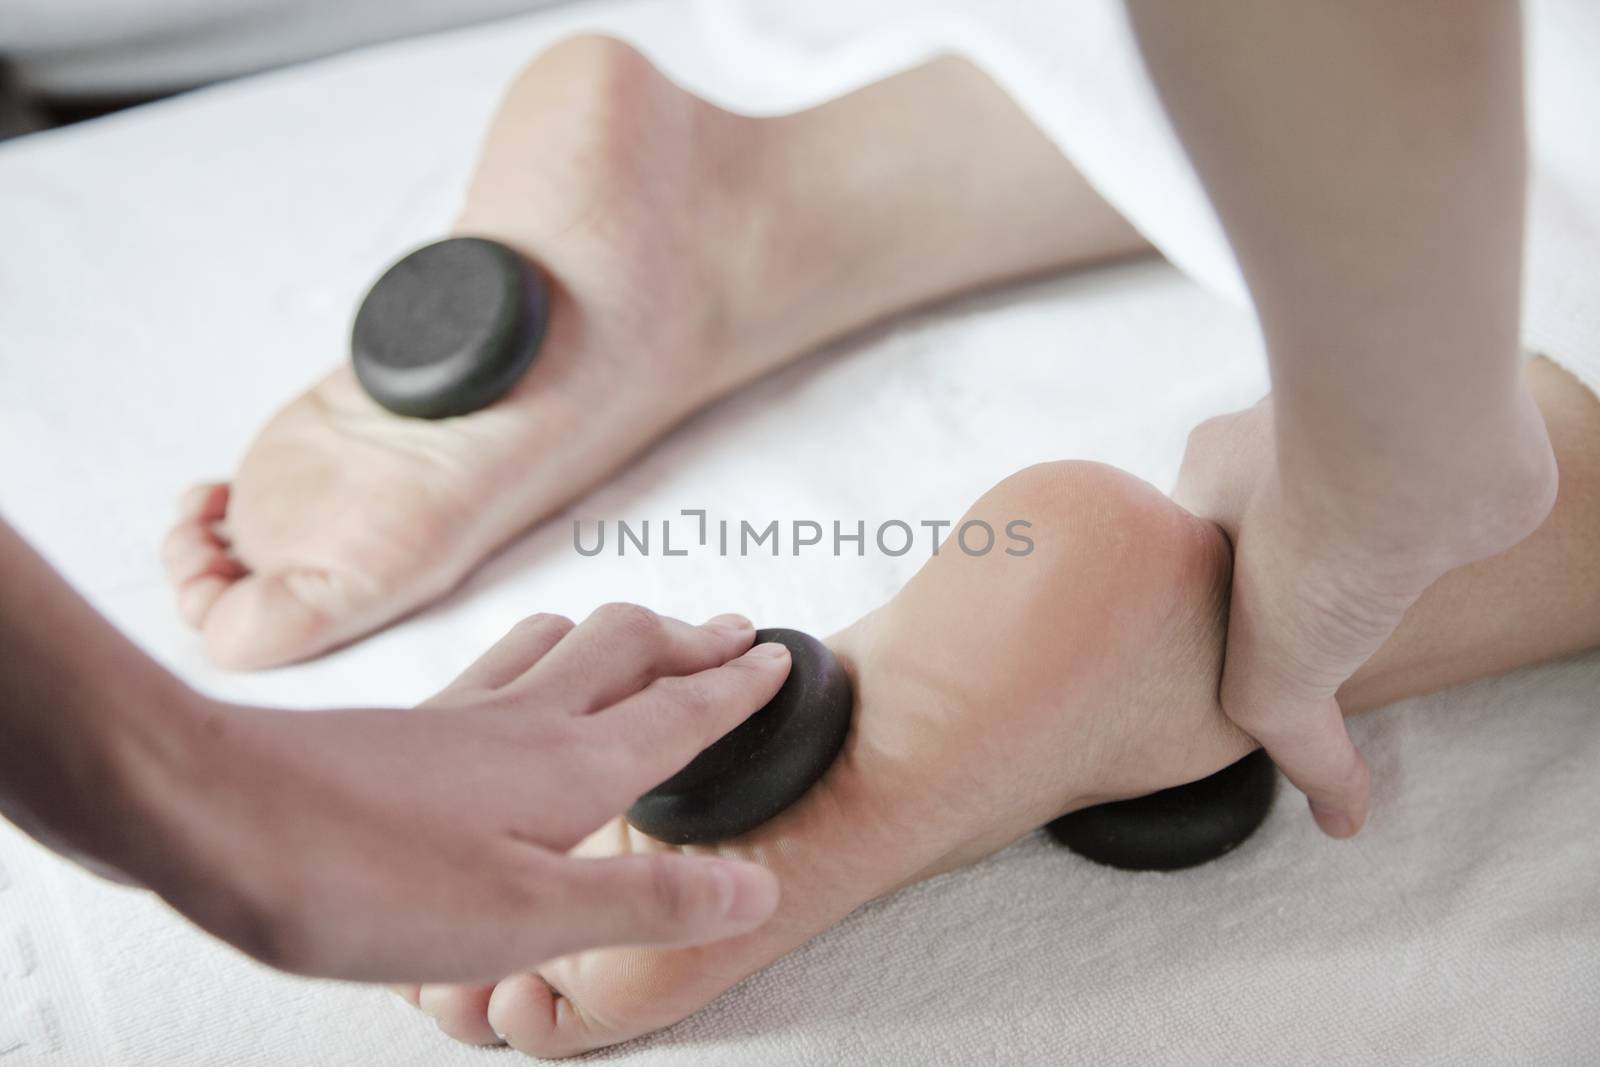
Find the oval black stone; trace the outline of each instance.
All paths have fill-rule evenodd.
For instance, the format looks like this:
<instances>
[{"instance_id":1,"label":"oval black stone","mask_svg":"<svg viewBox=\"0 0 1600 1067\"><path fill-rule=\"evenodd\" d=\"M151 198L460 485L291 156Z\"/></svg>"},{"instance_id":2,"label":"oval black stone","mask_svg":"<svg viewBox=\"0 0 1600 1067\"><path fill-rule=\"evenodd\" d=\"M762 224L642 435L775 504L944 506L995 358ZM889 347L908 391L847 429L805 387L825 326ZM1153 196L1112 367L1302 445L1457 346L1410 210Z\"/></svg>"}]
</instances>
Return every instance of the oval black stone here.
<instances>
[{"instance_id":1,"label":"oval black stone","mask_svg":"<svg viewBox=\"0 0 1600 1067\"><path fill-rule=\"evenodd\" d=\"M790 806L824 775L844 744L853 714L853 690L848 676L834 654L818 640L795 630L776 628L758 630L754 643L779 642L791 652L791 672L772 700L701 753L678 773L639 798L626 815L632 826L666 843L685 844L724 840L752 830Z\"/></svg>"},{"instance_id":2,"label":"oval black stone","mask_svg":"<svg viewBox=\"0 0 1600 1067\"><path fill-rule=\"evenodd\" d=\"M1277 779L1276 768L1264 750L1258 750L1207 778L1140 797L1094 806L1064 815L1045 826L1050 837L1093 862L1129 870L1176 870L1200 865L1222 856L1242 843L1263 823L1272 806Z\"/></svg>"},{"instance_id":3,"label":"oval black stone","mask_svg":"<svg viewBox=\"0 0 1600 1067\"><path fill-rule=\"evenodd\" d=\"M388 269L371 288L358 311L352 331L352 360L358 380L376 402L398 415L429 418L465 415L493 403L516 383L535 358L545 332L549 310L548 287L540 271L516 251L496 241L480 238L449 238L412 251Z\"/></svg>"}]
</instances>

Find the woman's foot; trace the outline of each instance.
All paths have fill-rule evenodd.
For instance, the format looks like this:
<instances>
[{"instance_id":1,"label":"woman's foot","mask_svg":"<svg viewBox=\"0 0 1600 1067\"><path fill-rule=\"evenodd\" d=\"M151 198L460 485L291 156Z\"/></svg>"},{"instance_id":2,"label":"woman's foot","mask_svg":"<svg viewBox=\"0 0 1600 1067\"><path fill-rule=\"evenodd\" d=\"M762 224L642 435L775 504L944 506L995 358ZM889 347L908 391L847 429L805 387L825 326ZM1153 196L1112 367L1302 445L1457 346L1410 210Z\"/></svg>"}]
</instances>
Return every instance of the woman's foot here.
<instances>
[{"instance_id":1,"label":"woman's foot","mask_svg":"<svg viewBox=\"0 0 1600 1067\"><path fill-rule=\"evenodd\" d=\"M729 327L738 312L724 301L736 264L708 255L746 227L743 192L729 187L724 156L749 135L749 122L710 107L667 83L637 53L608 40L585 37L555 48L522 73L503 101L455 231L495 236L534 256L555 281L550 332L535 365L505 400L469 417L439 421L397 418L370 401L346 364L282 410L260 432L231 485L203 487L187 497L165 553L185 619L202 630L213 658L234 668L263 666L313 655L370 630L449 591L492 550L594 483L697 405L769 365L774 353L739 350Z\"/></svg>"},{"instance_id":2,"label":"woman's foot","mask_svg":"<svg viewBox=\"0 0 1600 1067\"><path fill-rule=\"evenodd\" d=\"M1027 556L1006 555L1004 541L985 556L968 556L949 543L894 600L830 641L857 682L856 720L844 751L824 779L786 813L715 851L763 862L778 873L783 895L775 918L749 935L679 951L621 948L579 954L491 986L405 988L449 1033L466 1042L507 1042L537 1056L564 1056L625 1040L678 1021L879 895L986 856L1066 810L1150 791L1213 773L1255 746L1221 716L1215 702L1229 570L1223 536L1132 476L1094 464L1060 463L1036 466L1001 483L968 512L999 530L1019 518L1037 547ZM667 849L618 820L585 842L580 850L599 855Z\"/></svg>"},{"instance_id":3,"label":"woman's foot","mask_svg":"<svg viewBox=\"0 0 1600 1067\"><path fill-rule=\"evenodd\" d=\"M233 668L266 666L314 655L386 624L451 590L491 552L594 485L689 413L829 338L905 307L1007 277L1140 250L1143 244L990 81L962 61L942 60L805 113L756 120L722 111L672 85L632 48L591 36L567 41L535 61L508 89L454 231L499 238L536 259L554 281L550 331L534 367L503 401L467 417L435 422L397 418L371 402L344 366L278 413L258 435L232 484L202 486L186 497L163 554L185 618L203 632L212 658Z\"/></svg>"}]
</instances>

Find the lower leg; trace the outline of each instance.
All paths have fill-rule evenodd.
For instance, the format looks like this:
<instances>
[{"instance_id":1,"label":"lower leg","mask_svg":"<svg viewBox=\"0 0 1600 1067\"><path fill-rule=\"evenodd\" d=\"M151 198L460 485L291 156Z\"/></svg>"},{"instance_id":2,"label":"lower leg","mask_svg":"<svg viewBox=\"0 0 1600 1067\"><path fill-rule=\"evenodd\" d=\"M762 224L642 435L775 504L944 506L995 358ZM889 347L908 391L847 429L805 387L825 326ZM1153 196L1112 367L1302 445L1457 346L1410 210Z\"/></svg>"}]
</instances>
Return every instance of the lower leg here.
<instances>
[{"instance_id":1,"label":"lower leg","mask_svg":"<svg viewBox=\"0 0 1600 1067\"><path fill-rule=\"evenodd\" d=\"M801 350L896 311L1011 279L1149 252L1150 247L988 76L964 59L944 57L805 112L757 124L755 154L729 164L754 211L748 217L756 254L741 273L741 305L751 309L751 338L786 351Z\"/></svg>"},{"instance_id":2,"label":"lower leg","mask_svg":"<svg viewBox=\"0 0 1600 1067\"><path fill-rule=\"evenodd\" d=\"M1067 810L1171 786L1211 774L1255 747L1217 706L1230 567L1222 534L1130 476L1098 465L1062 463L1031 468L997 486L967 513L998 526L1016 516L1033 520L1037 551L1025 558L940 553L890 603L830 641L855 675L857 719L840 759L813 791L771 822L715 850L768 863L785 885L778 915L760 930L721 943L682 950L607 949L569 957L490 987L427 987L422 1002L451 1033L470 1041L492 1041L496 1030L525 1052L567 1056L669 1025L818 933L865 901L909 882L974 861ZM1455 572L1422 598L1395 636L1340 694L1351 711L1600 643L1600 403L1565 372L1541 363L1529 372L1562 466L1562 491L1555 510L1535 536L1501 557ZM666 849L618 820L586 842L583 850L599 855Z\"/></svg>"},{"instance_id":3,"label":"lower leg","mask_svg":"<svg viewBox=\"0 0 1600 1067\"><path fill-rule=\"evenodd\" d=\"M1414 605L1395 634L1338 693L1346 713L1364 711L1401 699L1600 645L1600 400L1566 371L1542 357L1530 364L1525 377L1546 422L1559 467L1560 486L1555 510L1535 533L1505 553L1447 574Z\"/></svg>"}]
</instances>

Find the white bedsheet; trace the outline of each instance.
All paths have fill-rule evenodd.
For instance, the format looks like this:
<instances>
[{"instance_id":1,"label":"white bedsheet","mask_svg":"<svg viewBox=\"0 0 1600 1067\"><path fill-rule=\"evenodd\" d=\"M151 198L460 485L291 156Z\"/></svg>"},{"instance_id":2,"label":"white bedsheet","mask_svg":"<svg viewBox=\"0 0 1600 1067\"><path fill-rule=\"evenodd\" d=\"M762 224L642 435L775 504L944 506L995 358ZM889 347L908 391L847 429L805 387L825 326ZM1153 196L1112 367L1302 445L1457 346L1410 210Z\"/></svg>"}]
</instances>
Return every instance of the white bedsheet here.
<instances>
[{"instance_id":1,"label":"white bedsheet","mask_svg":"<svg viewBox=\"0 0 1600 1067\"><path fill-rule=\"evenodd\" d=\"M780 106L821 90L718 62L719 29L688 18L682 3L648 2L576 7L331 61L0 147L0 509L124 630L193 683L232 698L299 706L420 700L526 612L581 613L620 597L693 618L730 609L824 633L875 605L910 575L916 559L581 559L570 548L570 517L663 517L685 507L776 518L950 518L998 478L1040 458L1096 457L1169 485L1191 424L1254 399L1265 387L1261 356L1248 318L1161 264L1131 266L984 295L877 330L763 382L686 427L622 477L514 547L448 601L378 638L310 665L242 677L212 670L173 613L155 554L177 492L196 477L227 475L262 418L341 355L354 300L388 258L446 225L500 84L527 55L581 25L623 31L696 86L754 107ZM1179 875L1131 875L1094 868L1031 837L985 863L879 901L678 1027L596 1058L628 1064L1409 1062L1579 1063L1600 1057L1600 655L1589 655L1399 705L1354 724L1373 766L1378 800L1369 830L1349 844L1321 840L1292 790L1253 842L1214 866ZM147 896L97 883L5 829L0 830L0 1065L479 1064L508 1059L453 1045L387 992L275 976L202 937ZM860 65L834 71L838 85L884 73Z\"/></svg>"}]
</instances>

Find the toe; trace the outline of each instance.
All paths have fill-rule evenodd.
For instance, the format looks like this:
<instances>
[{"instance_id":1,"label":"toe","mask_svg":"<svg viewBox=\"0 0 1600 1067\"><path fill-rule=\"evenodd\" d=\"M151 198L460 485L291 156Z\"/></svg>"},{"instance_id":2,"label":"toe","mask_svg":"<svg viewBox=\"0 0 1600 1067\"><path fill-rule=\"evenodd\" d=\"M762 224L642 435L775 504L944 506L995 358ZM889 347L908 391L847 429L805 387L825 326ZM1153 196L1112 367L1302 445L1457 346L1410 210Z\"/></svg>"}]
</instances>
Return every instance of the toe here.
<instances>
[{"instance_id":1,"label":"toe","mask_svg":"<svg viewBox=\"0 0 1600 1067\"><path fill-rule=\"evenodd\" d=\"M193 629L202 629L212 608L225 591L236 582L238 577L220 574L209 574L190 579L179 586L177 593L178 610L184 621Z\"/></svg>"},{"instance_id":2,"label":"toe","mask_svg":"<svg viewBox=\"0 0 1600 1067\"><path fill-rule=\"evenodd\" d=\"M228 546L207 521L184 521L173 528L164 540L161 552L163 564L169 579L176 586L205 575L233 573L236 578L244 570L231 555Z\"/></svg>"},{"instance_id":3,"label":"toe","mask_svg":"<svg viewBox=\"0 0 1600 1067\"><path fill-rule=\"evenodd\" d=\"M201 625L211 659L229 669L246 670L274 666L305 658L330 648L338 638L330 629L330 613L313 605L310 595L314 589L326 593L333 579L323 574L297 572L289 575L252 573L218 591L205 613Z\"/></svg>"},{"instance_id":4,"label":"toe","mask_svg":"<svg viewBox=\"0 0 1600 1067\"><path fill-rule=\"evenodd\" d=\"M214 521L223 517L227 509L230 487L227 483L203 483L191 487L180 497L178 509L180 521Z\"/></svg>"},{"instance_id":5,"label":"toe","mask_svg":"<svg viewBox=\"0 0 1600 1067\"><path fill-rule=\"evenodd\" d=\"M248 572L215 529L216 518L208 505L203 504L195 517L185 518L169 532L162 546L162 560L169 580L175 588L179 612L187 624L201 629L211 609L224 592Z\"/></svg>"},{"instance_id":6,"label":"toe","mask_svg":"<svg viewBox=\"0 0 1600 1067\"><path fill-rule=\"evenodd\" d=\"M193 487L179 500L179 520L164 540L161 552L164 568L176 591L180 615L191 627L200 628L211 608L226 589L248 572L232 553L229 545L216 526L226 515L229 487L225 484L207 484Z\"/></svg>"},{"instance_id":7,"label":"toe","mask_svg":"<svg viewBox=\"0 0 1600 1067\"><path fill-rule=\"evenodd\" d=\"M501 1040L489 1023L488 1014L489 1001L495 987L491 985L421 985L417 1005L435 1021L441 1031L460 1042L478 1045L499 1045Z\"/></svg>"},{"instance_id":8,"label":"toe","mask_svg":"<svg viewBox=\"0 0 1600 1067\"><path fill-rule=\"evenodd\" d=\"M408 1002L412 1007L420 1007L420 985L413 983L405 983L403 984L391 984L386 986L389 990Z\"/></svg>"},{"instance_id":9,"label":"toe","mask_svg":"<svg viewBox=\"0 0 1600 1067\"><path fill-rule=\"evenodd\" d=\"M491 1028L513 1048L530 1055L546 1058L558 1058L576 1055L622 1040L631 1035L609 1035L594 1025L573 1001L559 994L541 977L535 974L522 974L505 979L495 987L489 1000L487 1016Z\"/></svg>"}]
</instances>

